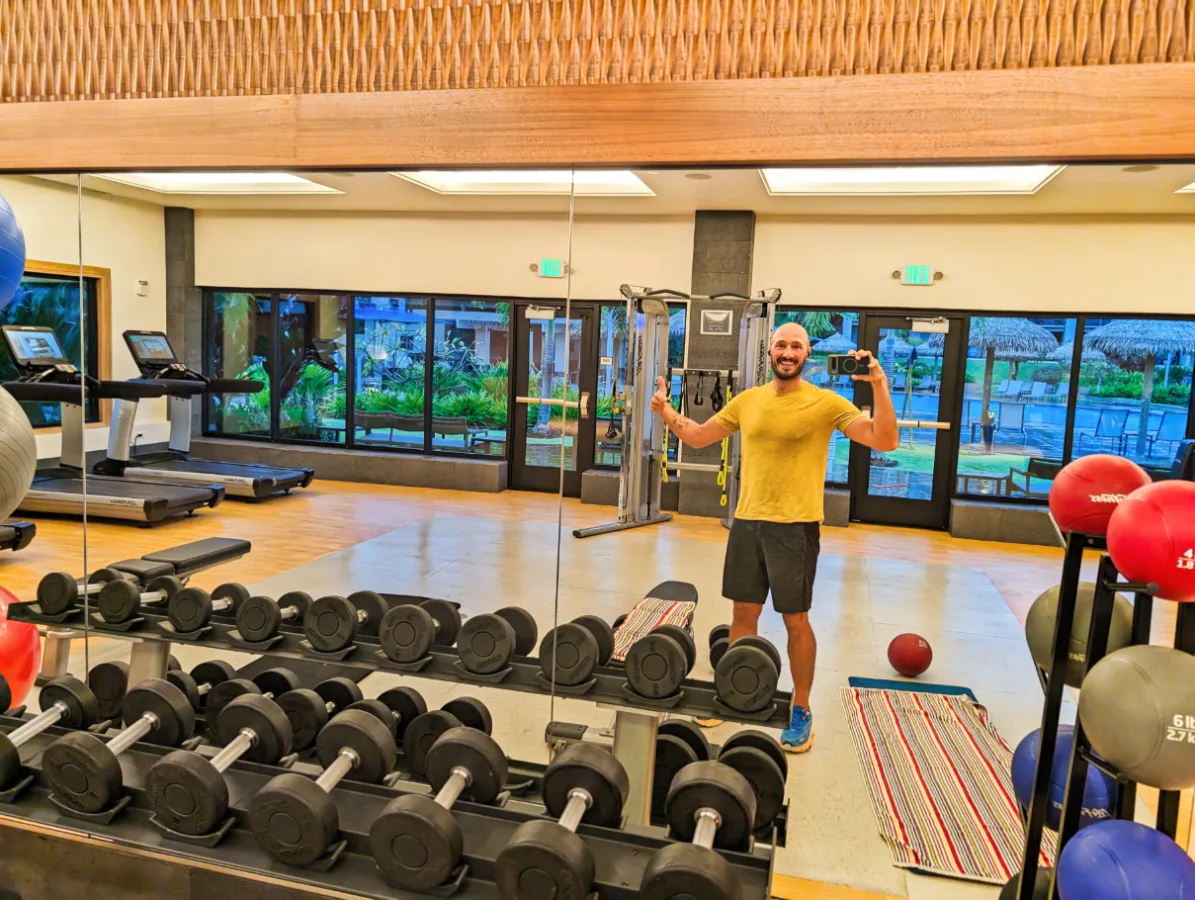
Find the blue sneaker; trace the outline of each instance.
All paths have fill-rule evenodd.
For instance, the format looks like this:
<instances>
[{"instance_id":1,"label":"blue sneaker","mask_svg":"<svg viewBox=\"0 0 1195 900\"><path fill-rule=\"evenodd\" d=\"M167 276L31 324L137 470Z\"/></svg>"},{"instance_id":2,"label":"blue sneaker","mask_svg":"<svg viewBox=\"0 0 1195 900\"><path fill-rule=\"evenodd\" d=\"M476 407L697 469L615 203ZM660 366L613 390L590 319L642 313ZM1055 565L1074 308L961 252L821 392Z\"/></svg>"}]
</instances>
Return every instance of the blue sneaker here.
<instances>
[{"instance_id":1,"label":"blue sneaker","mask_svg":"<svg viewBox=\"0 0 1195 900\"><path fill-rule=\"evenodd\" d=\"M790 727L782 731L781 742L786 752L799 753L807 752L812 747L813 739L812 715L810 710L804 707L793 705L791 712Z\"/></svg>"}]
</instances>

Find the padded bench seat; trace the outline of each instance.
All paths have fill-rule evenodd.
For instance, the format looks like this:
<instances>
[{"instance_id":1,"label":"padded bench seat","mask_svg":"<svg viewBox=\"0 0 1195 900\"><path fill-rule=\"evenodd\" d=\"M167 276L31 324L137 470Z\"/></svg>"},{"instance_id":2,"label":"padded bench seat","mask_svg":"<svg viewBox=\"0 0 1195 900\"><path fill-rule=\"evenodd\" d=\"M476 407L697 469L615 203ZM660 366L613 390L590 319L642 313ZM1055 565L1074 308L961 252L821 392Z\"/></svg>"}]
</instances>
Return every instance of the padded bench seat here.
<instances>
[{"instance_id":1,"label":"padded bench seat","mask_svg":"<svg viewBox=\"0 0 1195 900\"><path fill-rule=\"evenodd\" d=\"M251 542L241 539L217 537L205 539L147 554L139 559L130 559L110 564L110 568L133 574L143 586L154 578L166 575L183 577L198 571L240 558L251 550Z\"/></svg>"}]
</instances>

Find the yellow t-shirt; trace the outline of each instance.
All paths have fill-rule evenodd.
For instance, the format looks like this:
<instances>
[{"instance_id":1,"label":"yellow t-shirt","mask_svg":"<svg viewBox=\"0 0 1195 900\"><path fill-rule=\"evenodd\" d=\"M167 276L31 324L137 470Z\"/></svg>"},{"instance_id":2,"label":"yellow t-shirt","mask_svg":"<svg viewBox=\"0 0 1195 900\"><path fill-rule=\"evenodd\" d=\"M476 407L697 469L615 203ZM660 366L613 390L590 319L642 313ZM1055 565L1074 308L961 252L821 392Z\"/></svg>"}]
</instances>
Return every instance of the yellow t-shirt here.
<instances>
[{"instance_id":1,"label":"yellow t-shirt","mask_svg":"<svg viewBox=\"0 0 1195 900\"><path fill-rule=\"evenodd\" d=\"M823 492L830 436L835 429L842 431L864 414L851 402L832 391L804 382L795 390L778 394L770 383L747 390L735 396L713 419L730 433L740 432L740 482L736 518L784 523L799 522L821 522L824 518Z\"/></svg>"}]
</instances>

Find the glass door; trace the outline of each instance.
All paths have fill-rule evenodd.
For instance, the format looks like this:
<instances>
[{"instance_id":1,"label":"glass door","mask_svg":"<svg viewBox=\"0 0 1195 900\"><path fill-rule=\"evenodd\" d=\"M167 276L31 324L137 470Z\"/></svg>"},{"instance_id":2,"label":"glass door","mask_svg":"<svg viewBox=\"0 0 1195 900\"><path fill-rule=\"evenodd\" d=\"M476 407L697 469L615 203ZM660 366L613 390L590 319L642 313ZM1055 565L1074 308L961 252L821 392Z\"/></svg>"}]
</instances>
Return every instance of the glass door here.
<instances>
[{"instance_id":1,"label":"glass door","mask_svg":"<svg viewBox=\"0 0 1195 900\"><path fill-rule=\"evenodd\" d=\"M963 322L960 318L883 316L866 315L859 347L872 350L886 373L899 427L899 446L891 452L878 452L857 444L852 444L854 519L880 524L946 528L949 521L951 454L958 443L957 386ZM873 403L870 384L856 383L856 402L869 413Z\"/></svg>"},{"instance_id":2,"label":"glass door","mask_svg":"<svg viewBox=\"0 0 1195 900\"><path fill-rule=\"evenodd\" d=\"M515 330L514 403L512 417L512 488L556 492L560 486L560 470L563 457L565 496L580 496L581 473L594 465L594 402L596 387L596 317L594 308L571 305L571 318L564 318L564 306L544 301L515 304Z\"/></svg>"}]
</instances>

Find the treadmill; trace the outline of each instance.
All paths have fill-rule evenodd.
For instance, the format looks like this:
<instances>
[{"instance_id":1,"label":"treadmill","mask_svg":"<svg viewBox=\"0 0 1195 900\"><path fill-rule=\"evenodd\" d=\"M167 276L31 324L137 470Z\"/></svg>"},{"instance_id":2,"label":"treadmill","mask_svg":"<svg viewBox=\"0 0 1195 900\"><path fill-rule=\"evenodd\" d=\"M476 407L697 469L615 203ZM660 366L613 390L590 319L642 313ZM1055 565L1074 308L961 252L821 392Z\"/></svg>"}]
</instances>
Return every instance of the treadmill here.
<instances>
[{"instance_id":1,"label":"treadmill","mask_svg":"<svg viewBox=\"0 0 1195 900\"><path fill-rule=\"evenodd\" d=\"M225 496L222 486L214 484L188 486L159 484L93 475L86 478L86 496L83 477L85 458L82 406L85 398L140 399L165 396L166 385L151 381L97 381L68 362L54 331L49 327L5 325L0 330L19 374L19 380L2 384L19 401L60 403L62 407L62 447L59 465L38 470L18 509L26 513L56 513L91 516L154 524L191 513L202 507L216 507Z\"/></svg>"},{"instance_id":2,"label":"treadmill","mask_svg":"<svg viewBox=\"0 0 1195 900\"><path fill-rule=\"evenodd\" d=\"M122 334L143 378L165 383L169 406L170 430L168 450L131 456L131 444L137 400L132 398L119 400L115 406L106 459L96 464L94 471L99 475L123 476L143 481L206 484L215 481L223 485L228 495L260 500L310 484L315 473L313 468L289 468L192 458L190 454L193 398L199 394L254 393L263 389L263 382L244 379L211 379L178 362L165 333L158 331L129 331Z\"/></svg>"}]
</instances>

